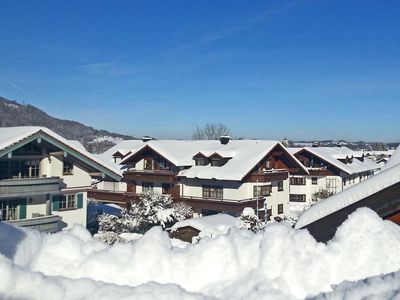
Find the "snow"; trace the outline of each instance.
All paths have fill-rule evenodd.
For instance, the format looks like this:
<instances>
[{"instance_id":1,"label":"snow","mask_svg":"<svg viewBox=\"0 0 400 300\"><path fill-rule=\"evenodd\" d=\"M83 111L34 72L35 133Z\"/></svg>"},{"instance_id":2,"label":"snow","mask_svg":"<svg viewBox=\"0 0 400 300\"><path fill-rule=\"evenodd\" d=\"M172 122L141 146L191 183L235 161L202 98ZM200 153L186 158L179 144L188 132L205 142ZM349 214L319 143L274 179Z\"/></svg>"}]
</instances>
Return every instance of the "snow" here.
<instances>
[{"instance_id":1,"label":"snow","mask_svg":"<svg viewBox=\"0 0 400 300\"><path fill-rule=\"evenodd\" d=\"M123 208L122 207L118 205L113 203L108 203L110 204L105 204L106 206L117 209L118 210L122 210Z\"/></svg>"},{"instance_id":2,"label":"snow","mask_svg":"<svg viewBox=\"0 0 400 300\"><path fill-rule=\"evenodd\" d=\"M183 177L190 178L215 179L218 180L235 180L240 181L276 146L281 145L278 141L256 140L234 140L225 145L218 144L218 147L208 151L215 153L221 153L221 156L233 157L225 165L218 167L214 167L210 165L204 166L193 166L189 169L181 171L178 175ZM292 159L307 173L307 171L303 165L292 155ZM206 151L200 149L200 151L195 152L192 156L197 153L207 153Z\"/></svg>"},{"instance_id":3,"label":"snow","mask_svg":"<svg viewBox=\"0 0 400 300\"><path fill-rule=\"evenodd\" d=\"M68 141L76 147L80 148L82 150L86 151L85 147L83 145L80 141L76 140L70 140Z\"/></svg>"},{"instance_id":4,"label":"snow","mask_svg":"<svg viewBox=\"0 0 400 300\"><path fill-rule=\"evenodd\" d=\"M21 105L12 103L4 103L4 105L10 108L17 109L21 107Z\"/></svg>"},{"instance_id":5,"label":"snow","mask_svg":"<svg viewBox=\"0 0 400 300\"><path fill-rule=\"evenodd\" d=\"M243 210L242 215L245 216L254 216L256 215L254 209L250 207L245 207Z\"/></svg>"},{"instance_id":6,"label":"snow","mask_svg":"<svg viewBox=\"0 0 400 300\"><path fill-rule=\"evenodd\" d=\"M400 164L400 145L392 155L389 160L382 169L382 171L386 170L396 165Z\"/></svg>"},{"instance_id":7,"label":"snow","mask_svg":"<svg viewBox=\"0 0 400 300\"><path fill-rule=\"evenodd\" d=\"M130 243L108 246L93 238L83 227L79 226L51 235L40 234L36 231L18 228L0 222L0 298L21 299L209 299L302 299L309 296L332 292L332 287L346 281L358 281L368 277L397 272L400 268L400 227L389 221L383 221L371 210L364 208L356 211L338 230L333 240L327 244L317 243L306 230L295 230L284 224L270 224L263 233L254 234L249 231L232 228L229 232L214 239L204 239L194 246L181 244L182 248L173 246L167 234L155 226L142 237ZM355 283L355 287L363 293L367 293L368 285L380 285L380 292L398 289L398 274ZM341 295L348 294L352 284L344 283L333 291L334 299L341 299Z\"/></svg>"},{"instance_id":8,"label":"snow","mask_svg":"<svg viewBox=\"0 0 400 300\"><path fill-rule=\"evenodd\" d=\"M136 152L146 145L145 144L142 140L125 140L121 141L117 144L98 156L100 158L108 163L115 165L119 165L119 163L115 164L114 161L113 155L117 152L119 152L124 155L130 152Z\"/></svg>"},{"instance_id":9,"label":"snow","mask_svg":"<svg viewBox=\"0 0 400 300\"><path fill-rule=\"evenodd\" d=\"M217 140L199 140L195 141L191 140L151 140L146 142L138 141L124 141L104 153L100 157L109 163L113 162L113 156L116 152L125 153L130 153L118 164L123 165L139 151L148 146L156 152L167 159L176 166L181 167L185 167L190 166L191 168L180 172L178 176L190 178L202 178L206 179L213 178L221 180L242 180L261 159L265 157L272 148L281 144L277 141L261 140L231 140L228 144L224 145ZM225 165L219 167L205 166L194 166L195 161L192 158L197 154L201 154L207 157L215 154L230 159ZM292 157L303 170L307 172L304 166L293 156Z\"/></svg>"},{"instance_id":10,"label":"snow","mask_svg":"<svg viewBox=\"0 0 400 300\"><path fill-rule=\"evenodd\" d=\"M324 160L330 164L336 167L349 174L359 173L371 170L375 170L380 167L372 160L365 158L363 162L362 162L355 157L362 157L363 152L358 151L354 151L346 147L305 147L304 150ZM346 159L347 156L349 158L354 157L352 163L345 164L338 159Z\"/></svg>"},{"instance_id":11,"label":"snow","mask_svg":"<svg viewBox=\"0 0 400 300\"><path fill-rule=\"evenodd\" d=\"M308 209L302 214L296 224L296 228L301 228L317 220L352 204L395 184L400 182L400 164L398 164L390 168L389 168L370 178L344 190L322 201Z\"/></svg>"},{"instance_id":12,"label":"snow","mask_svg":"<svg viewBox=\"0 0 400 300\"><path fill-rule=\"evenodd\" d=\"M116 144L120 143L123 139L119 137L106 136L103 136L95 138L92 142L102 142L107 141L112 142Z\"/></svg>"},{"instance_id":13,"label":"snow","mask_svg":"<svg viewBox=\"0 0 400 300\"><path fill-rule=\"evenodd\" d=\"M315 299L318 300L326 299L337 300L370 299L380 299L384 300L389 299L399 299L400 293L400 271L380 276L376 276L354 282L349 282L347 281L335 287L334 291L332 292L318 295Z\"/></svg>"},{"instance_id":14,"label":"snow","mask_svg":"<svg viewBox=\"0 0 400 300\"><path fill-rule=\"evenodd\" d=\"M237 228L239 224L238 219L229 215L225 214L215 214L217 215L206 216L198 218L194 218L181 221L174 224L171 228L172 231L178 230L179 228L186 227L191 227L196 229L200 231L199 237L212 237L214 238L222 234L226 234L231 228L235 227Z\"/></svg>"}]
</instances>

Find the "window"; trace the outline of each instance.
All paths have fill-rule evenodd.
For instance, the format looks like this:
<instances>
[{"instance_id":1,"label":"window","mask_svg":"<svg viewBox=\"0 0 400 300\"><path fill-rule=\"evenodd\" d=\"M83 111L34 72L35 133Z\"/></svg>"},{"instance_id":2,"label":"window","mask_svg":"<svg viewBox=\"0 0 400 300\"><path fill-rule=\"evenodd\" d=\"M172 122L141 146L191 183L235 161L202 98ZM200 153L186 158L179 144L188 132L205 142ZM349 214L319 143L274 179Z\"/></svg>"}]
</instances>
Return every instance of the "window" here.
<instances>
[{"instance_id":1,"label":"window","mask_svg":"<svg viewBox=\"0 0 400 300\"><path fill-rule=\"evenodd\" d=\"M271 220L272 213L272 209L267 209L267 214L266 218L268 221Z\"/></svg>"},{"instance_id":2,"label":"window","mask_svg":"<svg viewBox=\"0 0 400 300\"><path fill-rule=\"evenodd\" d=\"M278 204L278 214L283 214L283 204Z\"/></svg>"},{"instance_id":3,"label":"window","mask_svg":"<svg viewBox=\"0 0 400 300\"><path fill-rule=\"evenodd\" d=\"M145 193L152 193L154 188L153 183L149 182L143 182L142 185L142 192Z\"/></svg>"},{"instance_id":4,"label":"window","mask_svg":"<svg viewBox=\"0 0 400 300\"><path fill-rule=\"evenodd\" d=\"M291 177L290 180L290 184L293 185L305 185L306 183L306 179L303 177Z\"/></svg>"},{"instance_id":5,"label":"window","mask_svg":"<svg viewBox=\"0 0 400 300\"><path fill-rule=\"evenodd\" d=\"M59 204L59 208L62 209L67 209L76 208L76 194L69 194L61 196Z\"/></svg>"},{"instance_id":6,"label":"window","mask_svg":"<svg viewBox=\"0 0 400 300\"><path fill-rule=\"evenodd\" d=\"M162 183L162 194L170 194L171 186L171 184L167 183Z\"/></svg>"},{"instance_id":7,"label":"window","mask_svg":"<svg viewBox=\"0 0 400 300\"><path fill-rule=\"evenodd\" d=\"M220 166L220 159L216 158L212 158L211 161L211 166Z\"/></svg>"},{"instance_id":8,"label":"window","mask_svg":"<svg viewBox=\"0 0 400 300\"><path fill-rule=\"evenodd\" d=\"M1 201L0 204L0 221L4 221L17 220L18 218L17 209L18 205L17 201Z\"/></svg>"},{"instance_id":9,"label":"window","mask_svg":"<svg viewBox=\"0 0 400 300\"><path fill-rule=\"evenodd\" d=\"M318 178L316 177L312 177L312 185L317 185L318 183Z\"/></svg>"},{"instance_id":10,"label":"window","mask_svg":"<svg viewBox=\"0 0 400 300\"><path fill-rule=\"evenodd\" d=\"M162 170L169 170L170 168L170 166L168 162L164 160L160 160L159 163L159 169Z\"/></svg>"},{"instance_id":11,"label":"window","mask_svg":"<svg viewBox=\"0 0 400 300\"><path fill-rule=\"evenodd\" d=\"M69 162L64 160L63 165L63 175L73 175L73 163Z\"/></svg>"},{"instance_id":12,"label":"window","mask_svg":"<svg viewBox=\"0 0 400 300\"><path fill-rule=\"evenodd\" d=\"M204 185L203 186L203 198L208 198L223 199L223 188L222 186Z\"/></svg>"},{"instance_id":13,"label":"window","mask_svg":"<svg viewBox=\"0 0 400 300\"><path fill-rule=\"evenodd\" d=\"M205 158L196 158L195 161L195 165L198 166L204 166L206 165L206 161Z\"/></svg>"},{"instance_id":14,"label":"window","mask_svg":"<svg viewBox=\"0 0 400 300\"><path fill-rule=\"evenodd\" d=\"M268 159L270 160L267 160L266 164L266 168L268 169L275 168L275 161L272 159Z\"/></svg>"},{"instance_id":15,"label":"window","mask_svg":"<svg viewBox=\"0 0 400 300\"><path fill-rule=\"evenodd\" d=\"M277 183L278 191L283 191L284 190L283 185L283 181L278 181Z\"/></svg>"},{"instance_id":16,"label":"window","mask_svg":"<svg viewBox=\"0 0 400 300\"><path fill-rule=\"evenodd\" d=\"M270 186L264 185L266 186L254 186L253 189L253 197L262 197L270 195L270 190L271 190Z\"/></svg>"},{"instance_id":17,"label":"window","mask_svg":"<svg viewBox=\"0 0 400 300\"><path fill-rule=\"evenodd\" d=\"M153 170L153 160L149 158L145 158L147 159L144 159L144 170Z\"/></svg>"},{"instance_id":18,"label":"window","mask_svg":"<svg viewBox=\"0 0 400 300\"><path fill-rule=\"evenodd\" d=\"M306 200L306 195L304 194L290 194L289 199L289 201L294 202L305 202Z\"/></svg>"}]
</instances>

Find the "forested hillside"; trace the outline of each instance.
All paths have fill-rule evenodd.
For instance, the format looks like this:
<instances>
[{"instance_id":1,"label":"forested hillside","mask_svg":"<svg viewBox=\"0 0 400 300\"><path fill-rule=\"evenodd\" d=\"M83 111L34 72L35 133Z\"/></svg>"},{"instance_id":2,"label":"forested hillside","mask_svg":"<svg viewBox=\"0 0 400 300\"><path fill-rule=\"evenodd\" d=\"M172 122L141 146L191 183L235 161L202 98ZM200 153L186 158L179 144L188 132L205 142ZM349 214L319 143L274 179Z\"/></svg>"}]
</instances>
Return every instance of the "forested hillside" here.
<instances>
[{"instance_id":1,"label":"forested hillside","mask_svg":"<svg viewBox=\"0 0 400 300\"><path fill-rule=\"evenodd\" d=\"M133 137L109 132L105 130L98 130L75 121L59 119L51 116L35 106L27 104L23 104L0 97L0 127L21 126L41 126L46 127L66 138L72 140L78 140L84 145L87 150L93 153L100 153L115 145L118 141L126 139L133 139Z\"/></svg>"}]
</instances>

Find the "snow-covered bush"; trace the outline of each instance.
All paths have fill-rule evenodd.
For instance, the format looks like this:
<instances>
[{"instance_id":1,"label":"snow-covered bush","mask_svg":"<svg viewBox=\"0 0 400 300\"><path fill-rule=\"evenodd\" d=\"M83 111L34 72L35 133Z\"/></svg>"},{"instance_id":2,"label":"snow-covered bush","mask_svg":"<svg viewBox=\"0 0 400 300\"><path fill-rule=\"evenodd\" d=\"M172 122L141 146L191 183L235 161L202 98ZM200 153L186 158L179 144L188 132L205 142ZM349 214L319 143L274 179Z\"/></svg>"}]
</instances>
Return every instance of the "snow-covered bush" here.
<instances>
[{"instance_id":1,"label":"snow-covered bush","mask_svg":"<svg viewBox=\"0 0 400 300\"><path fill-rule=\"evenodd\" d=\"M245 207L247 208L244 208L242 214L241 212L240 219L239 228L250 230L253 232L258 232L264 230L264 224L260 221L253 208L249 207Z\"/></svg>"},{"instance_id":2,"label":"snow-covered bush","mask_svg":"<svg viewBox=\"0 0 400 300\"><path fill-rule=\"evenodd\" d=\"M323 189L313 194L312 197L311 205L309 206L312 206L316 204L320 201L329 197L333 195L334 193L327 190L327 189Z\"/></svg>"},{"instance_id":3,"label":"snow-covered bush","mask_svg":"<svg viewBox=\"0 0 400 300\"><path fill-rule=\"evenodd\" d=\"M174 203L170 195L153 193L144 193L139 196L139 201L135 202L131 202L130 210L124 209L120 217L107 214L103 214L98 217L99 225L99 233L108 232L113 232L118 234L123 233L144 233L152 227L158 225L165 227L167 223L171 223L182 220L193 214L191 207L184 203Z\"/></svg>"},{"instance_id":4,"label":"snow-covered bush","mask_svg":"<svg viewBox=\"0 0 400 300\"><path fill-rule=\"evenodd\" d=\"M194 217L193 216L193 208L184 202L176 202L174 203L173 204L174 212L174 216L177 221L180 221Z\"/></svg>"},{"instance_id":5,"label":"snow-covered bush","mask_svg":"<svg viewBox=\"0 0 400 300\"><path fill-rule=\"evenodd\" d=\"M103 242L109 245L112 245L116 243L127 243L127 241L119 235L117 233L111 232L106 232L102 233L99 233L94 235L94 237L98 240Z\"/></svg>"}]
</instances>

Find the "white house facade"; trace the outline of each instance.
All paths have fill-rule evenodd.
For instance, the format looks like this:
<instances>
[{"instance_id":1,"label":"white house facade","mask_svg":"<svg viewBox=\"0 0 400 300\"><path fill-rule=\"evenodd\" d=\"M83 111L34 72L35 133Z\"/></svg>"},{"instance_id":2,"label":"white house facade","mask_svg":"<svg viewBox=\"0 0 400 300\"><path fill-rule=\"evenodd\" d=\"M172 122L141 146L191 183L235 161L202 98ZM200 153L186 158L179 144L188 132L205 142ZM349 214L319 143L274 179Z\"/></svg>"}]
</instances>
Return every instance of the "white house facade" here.
<instances>
[{"instance_id":1,"label":"white house facade","mask_svg":"<svg viewBox=\"0 0 400 300\"><path fill-rule=\"evenodd\" d=\"M65 139L46 128L40 127L2 127L0 131L0 220L20 226L36 228L44 232L53 232L70 227L74 224L80 224L86 227L87 203L87 192L92 186L93 182L105 180L119 182L122 177L119 171L103 162L92 155L74 141L70 141Z\"/></svg>"}]
</instances>

